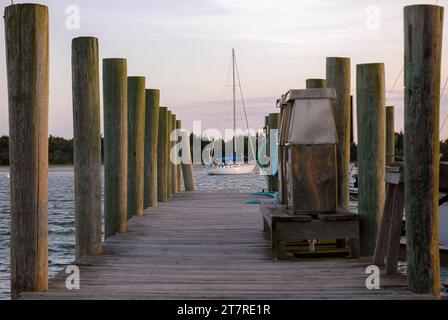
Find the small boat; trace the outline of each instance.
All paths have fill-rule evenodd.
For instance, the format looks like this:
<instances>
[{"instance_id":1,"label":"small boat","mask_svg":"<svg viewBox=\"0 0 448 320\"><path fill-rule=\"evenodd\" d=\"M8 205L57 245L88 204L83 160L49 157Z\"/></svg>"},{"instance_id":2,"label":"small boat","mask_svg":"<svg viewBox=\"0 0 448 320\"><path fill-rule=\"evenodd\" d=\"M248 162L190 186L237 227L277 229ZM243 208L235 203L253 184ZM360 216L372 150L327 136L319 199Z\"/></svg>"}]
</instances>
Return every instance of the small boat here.
<instances>
[{"instance_id":1,"label":"small boat","mask_svg":"<svg viewBox=\"0 0 448 320\"><path fill-rule=\"evenodd\" d=\"M207 173L210 175L238 175L249 174L253 172L255 168L255 164L228 164L220 166L212 167L208 167Z\"/></svg>"},{"instance_id":2,"label":"small boat","mask_svg":"<svg viewBox=\"0 0 448 320\"><path fill-rule=\"evenodd\" d=\"M233 156L220 158L218 162L214 161L212 164L206 165L206 172L210 175L238 175L249 174L253 172L257 164L241 163L237 163L237 156L234 152Z\"/></svg>"},{"instance_id":3,"label":"small boat","mask_svg":"<svg viewBox=\"0 0 448 320\"><path fill-rule=\"evenodd\" d=\"M237 156L235 151L230 159L226 158L218 160L218 163L215 162L206 166L206 172L210 175L240 175L249 174L253 172L257 164L241 163L236 163ZM232 89L233 87L233 130L234 134L233 141L233 150L236 150L235 138L236 126L236 88L239 87L241 90L241 83L237 69L236 62L235 50L233 48L232 51L233 81ZM245 109L244 99L241 92L241 97L244 109ZM252 144L249 138L249 142L253 152L254 152ZM238 85L236 83L236 77L238 77ZM246 116L246 122L248 126L248 124Z\"/></svg>"}]
</instances>

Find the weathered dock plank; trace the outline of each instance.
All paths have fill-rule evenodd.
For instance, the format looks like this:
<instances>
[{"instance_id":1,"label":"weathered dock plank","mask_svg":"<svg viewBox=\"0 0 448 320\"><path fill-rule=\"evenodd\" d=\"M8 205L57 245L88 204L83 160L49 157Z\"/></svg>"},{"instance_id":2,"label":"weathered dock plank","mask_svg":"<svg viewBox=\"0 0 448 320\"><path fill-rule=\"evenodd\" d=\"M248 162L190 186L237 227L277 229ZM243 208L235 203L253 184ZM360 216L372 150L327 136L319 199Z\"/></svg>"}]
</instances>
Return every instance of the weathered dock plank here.
<instances>
[{"instance_id":1,"label":"weathered dock plank","mask_svg":"<svg viewBox=\"0 0 448 320\"><path fill-rule=\"evenodd\" d=\"M159 208L146 209L144 217L134 217L129 223L127 233L114 235L105 242L102 256L83 257L79 262L81 273L81 290L70 291L65 288L66 275L63 271L51 279L48 293L26 293L21 298L28 299L414 299L431 298L426 295L415 295L409 292L405 276L381 276L381 290L366 290L365 285L365 267L371 263L367 260L333 259L314 259L291 261L273 261L268 243L263 237L262 218L258 206L245 204L245 200L257 198L248 194L232 193L180 193L173 196L173 201L160 204Z\"/></svg>"}]
</instances>

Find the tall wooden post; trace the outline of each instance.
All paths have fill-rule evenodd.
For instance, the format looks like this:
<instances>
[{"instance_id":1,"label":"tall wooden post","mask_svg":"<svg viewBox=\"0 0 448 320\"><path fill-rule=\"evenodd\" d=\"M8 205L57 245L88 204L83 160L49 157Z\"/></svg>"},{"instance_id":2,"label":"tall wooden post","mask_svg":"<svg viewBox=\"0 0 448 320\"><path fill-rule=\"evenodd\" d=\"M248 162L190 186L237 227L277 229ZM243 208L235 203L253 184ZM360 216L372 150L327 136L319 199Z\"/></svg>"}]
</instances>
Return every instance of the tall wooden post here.
<instances>
[{"instance_id":1,"label":"tall wooden post","mask_svg":"<svg viewBox=\"0 0 448 320\"><path fill-rule=\"evenodd\" d=\"M350 147L350 101L351 79L351 69L350 58L333 57L329 57L326 64L327 84L327 88L333 88L336 90L337 98L334 109L334 113L338 135L338 155L337 159L338 165L338 173L337 177L338 181L338 204L340 208L349 209L349 193Z\"/></svg>"},{"instance_id":2,"label":"tall wooden post","mask_svg":"<svg viewBox=\"0 0 448 320\"><path fill-rule=\"evenodd\" d=\"M146 82L145 77L128 77L128 192L128 198L127 202L128 206L128 219L135 215L139 216L143 216L144 212L144 154L145 132L145 109L146 105L145 98L145 90Z\"/></svg>"},{"instance_id":3,"label":"tall wooden post","mask_svg":"<svg viewBox=\"0 0 448 320\"><path fill-rule=\"evenodd\" d=\"M184 184L185 191L191 192L195 191L195 180L193 168L193 164L191 158L190 149L190 145L189 143L185 145L188 149L183 149L182 152L188 152L189 155L190 153L190 162L188 163L182 163L182 172Z\"/></svg>"},{"instance_id":4,"label":"tall wooden post","mask_svg":"<svg viewBox=\"0 0 448 320\"><path fill-rule=\"evenodd\" d=\"M326 88L326 79L307 79L306 82L306 88L309 89L322 88Z\"/></svg>"},{"instance_id":5,"label":"tall wooden post","mask_svg":"<svg viewBox=\"0 0 448 320\"><path fill-rule=\"evenodd\" d=\"M157 207L157 190L158 186L157 171L157 156L158 142L159 120L159 111L160 91L156 89L147 89L146 92L145 131L145 145L144 149L145 153L144 160L145 161L144 168L145 181L144 182L144 208Z\"/></svg>"},{"instance_id":6,"label":"tall wooden post","mask_svg":"<svg viewBox=\"0 0 448 320\"><path fill-rule=\"evenodd\" d=\"M176 175L177 179L176 182L176 192L182 192L182 169L180 164L179 163L176 167L177 174ZM176 129L179 130L183 127L182 126L181 120L176 120ZM178 149L177 151L179 152ZM179 140L178 141L179 143Z\"/></svg>"},{"instance_id":7,"label":"tall wooden post","mask_svg":"<svg viewBox=\"0 0 448 320\"><path fill-rule=\"evenodd\" d=\"M407 253L409 288L413 291L419 293L432 293L436 296L440 296L440 273L438 227L439 187L439 159L440 155L439 138L440 87L442 40L444 7L428 5L406 6L404 10L405 50L405 128L404 145L405 169L405 198Z\"/></svg>"},{"instance_id":8,"label":"tall wooden post","mask_svg":"<svg viewBox=\"0 0 448 320\"><path fill-rule=\"evenodd\" d=\"M168 160L166 156L167 152L168 143L167 139L168 123L168 112L167 107L159 107L159 124L158 139L157 162L157 180L158 202L167 202L167 178Z\"/></svg>"},{"instance_id":9,"label":"tall wooden post","mask_svg":"<svg viewBox=\"0 0 448 320\"><path fill-rule=\"evenodd\" d=\"M278 130L280 122L280 114L278 113L270 113L268 119L268 125L271 130Z\"/></svg>"},{"instance_id":10,"label":"tall wooden post","mask_svg":"<svg viewBox=\"0 0 448 320\"><path fill-rule=\"evenodd\" d=\"M384 204L385 194L385 126L386 119L385 111L385 83L384 64L380 63L374 64L365 64L357 65L357 116L358 138L358 174L359 178L358 201L358 209L360 217L361 255L366 256L372 256L374 252L377 238L378 226Z\"/></svg>"},{"instance_id":11,"label":"tall wooden post","mask_svg":"<svg viewBox=\"0 0 448 320\"><path fill-rule=\"evenodd\" d=\"M172 168L172 192L173 194L177 193L177 165L175 165L170 159L170 161ZM170 137L176 130L176 115L174 114L173 113L171 121L172 119L171 126L172 130L170 133ZM174 149L177 143L175 142L177 141L171 141L170 146L170 153L173 152Z\"/></svg>"},{"instance_id":12,"label":"tall wooden post","mask_svg":"<svg viewBox=\"0 0 448 320\"><path fill-rule=\"evenodd\" d=\"M355 119L354 118L354 112L353 95L351 95L350 98L350 144L354 144L354 123Z\"/></svg>"},{"instance_id":13,"label":"tall wooden post","mask_svg":"<svg viewBox=\"0 0 448 320\"><path fill-rule=\"evenodd\" d=\"M255 159L257 163L259 160L259 158L258 151L260 147L260 143L259 138L260 140L260 135L259 131L256 132L255 141Z\"/></svg>"},{"instance_id":14,"label":"tall wooden post","mask_svg":"<svg viewBox=\"0 0 448 320\"><path fill-rule=\"evenodd\" d=\"M387 106L386 109L386 164L393 164L395 161L395 139L394 118L394 106Z\"/></svg>"},{"instance_id":15,"label":"tall wooden post","mask_svg":"<svg viewBox=\"0 0 448 320\"><path fill-rule=\"evenodd\" d=\"M279 129L280 119L280 114L278 113L271 113L268 118L269 136L270 138L271 136L271 131L273 130L277 130ZM278 185L278 177L273 176L275 175L272 175L268 176L268 188L270 192L274 192L279 190ZM273 157L274 153L278 152L278 146L279 145L271 145L271 140L269 143L270 147L270 151L269 154L271 158ZM275 147L277 150L274 150Z\"/></svg>"},{"instance_id":16,"label":"tall wooden post","mask_svg":"<svg viewBox=\"0 0 448 320\"><path fill-rule=\"evenodd\" d=\"M182 138L183 139L187 139L187 143L183 143L183 147L181 152L182 158L182 159L186 158L185 153L189 154L188 155L188 160L189 160L186 164L183 160L181 165L185 191L190 192L196 191L195 190L195 179L193 167L193 163L191 151L191 144L190 135L184 134L183 133Z\"/></svg>"},{"instance_id":17,"label":"tall wooden post","mask_svg":"<svg viewBox=\"0 0 448 320\"><path fill-rule=\"evenodd\" d=\"M74 151L75 214L76 244L76 259L86 255L99 255L102 250L102 226L101 197L101 143L100 120L100 94L99 71L99 56L98 39L93 37L81 37L73 40L72 45L72 72Z\"/></svg>"},{"instance_id":18,"label":"tall wooden post","mask_svg":"<svg viewBox=\"0 0 448 320\"><path fill-rule=\"evenodd\" d=\"M32 4L18 4L6 7L4 15L5 27L9 114L10 160L11 251L11 290L13 299L17 298L20 292L35 291L45 291L48 287L48 116L49 82L49 25L48 8L42 5Z\"/></svg>"},{"instance_id":19,"label":"tall wooden post","mask_svg":"<svg viewBox=\"0 0 448 320\"><path fill-rule=\"evenodd\" d=\"M265 116L264 129L265 129L266 137L265 142L266 140L266 156L269 157L270 155L270 140L269 123L269 115L267 116Z\"/></svg>"},{"instance_id":20,"label":"tall wooden post","mask_svg":"<svg viewBox=\"0 0 448 320\"><path fill-rule=\"evenodd\" d=\"M128 147L127 132L128 121L127 102L127 59L103 59L103 66L104 124L104 158L105 186L104 193L105 237L108 238L112 236L117 232L123 233L126 232L127 215L127 152Z\"/></svg>"},{"instance_id":21,"label":"tall wooden post","mask_svg":"<svg viewBox=\"0 0 448 320\"><path fill-rule=\"evenodd\" d=\"M166 150L167 172L167 186L166 184L167 192L167 199L170 200L172 199L172 177L173 173L172 168L172 163L170 157L171 145L170 136L172 129L172 111L168 110L167 129L167 146Z\"/></svg>"}]
</instances>

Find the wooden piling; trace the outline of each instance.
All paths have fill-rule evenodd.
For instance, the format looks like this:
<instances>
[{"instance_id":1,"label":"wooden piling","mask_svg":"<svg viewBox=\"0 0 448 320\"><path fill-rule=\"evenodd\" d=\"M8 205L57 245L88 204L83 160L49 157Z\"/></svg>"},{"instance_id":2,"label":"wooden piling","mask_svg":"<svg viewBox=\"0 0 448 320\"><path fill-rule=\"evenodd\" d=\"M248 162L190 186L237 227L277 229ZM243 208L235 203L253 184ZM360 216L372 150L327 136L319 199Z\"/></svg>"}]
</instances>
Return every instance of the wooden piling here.
<instances>
[{"instance_id":1,"label":"wooden piling","mask_svg":"<svg viewBox=\"0 0 448 320\"><path fill-rule=\"evenodd\" d=\"M337 170L338 188L338 204L340 208L349 209L349 193L350 147L350 126L351 122L350 117L351 64L350 58L338 57L328 57L326 65L327 87L336 89L337 99L334 108L334 113L338 135L338 166Z\"/></svg>"},{"instance_id":2,"label":"wooden piling","mask_svg":"<svg viewBox=\"0 0 448 320\"><path fill-rule=\"evenodd\" d=\"M177 165L172 162L174 161L169 161L171 162L172 170L172 192L173 194L177 193ZM170 134L170 137L176 130L176 115L174 114L173 113L171 121L172 119L171 126L172 130ZM173 151L177 143L174 139L170 144L171 148L170 147L170 152L174 152Z\"/></svg>"},{"instance_id":3,"label":"wooden piling","mask_svg":"<svg viewBox=\"0 0 448 320\"><path fill-rule=\"evenodd\" d=\"M271 130L277 130L279 129L280 121L280 114L278 113L271 113L268 117L269 136L269 140L271 136ZM273 174L268 176L268 190L271 192L277 192L279 191L278 180L278 176L275 176L276 172L272 172L272 173ZM273 156L276 151L278 155L278 146L279 145L271 145L271 140L269 143L270 149L269 153L270 157L274 157ZM277 150L274 150L275 147Z\"/></svg>"},{"instance_id":4,"label":"wooden piling","mask_svg":"<svg viewBox=\"0 0 448 320\"><path fill-rule=\"evenodd\" d=\"M277 130L279 129L280 119L280 114L278 113L270 113L268 119L268 125L271 130Z\"/></svg>"},{"instance_id":5,"label":"wooden piling","mask_svg":"<svg viewBox=\"0 0 448 320\"><path fill-rule=\"evenodd\" d=\"M180 164L176 165L177 176L176 185L176 192L180 193L181 191L182 193L182 168ZM179 130L183 127L182 126L181 120L176 120L176 129ZM179 154L179 150L177 149L178 154ZM178 141L176 143L180 141L180 139L178 139Z\"/></svg>"},{"instance_id":6,"label":"wooden piling","mask_svg":"<svg viewBox=\"0 0 448 320\"><path fill-rule=\"evenodd\" d=\"M385 194L385 126L386 121L385 108L385 83L384 64L380 63L366 64L357 65L357 116L358 138L358 174L359 178L358 201L358 210L360 217L361 256L373 256L377 238L379 220L380 220L384 204Z\"/></svg>"},{"instance_id":7,"label":"wooden piling","mask_svg":"<svg viewBox=\"0 0 448 320\"><path fill-rule=\"evenodd\" d=\"M11 223L11 290L13 299L17 298L20 292L33 291L46 291L48 287L48 112L49 90L49 25L48 8L42 5L32 4L18 4L6 7L4 11L9 114L10 156L10 201Z\"/></svg>"},{"instance_id":8,"label":"wooden piling","mask_svg":"<svg viewBox=\"0 0 448 320\"><path fill-rule=\"evenodd\" d=\"M190 192L196 191L195 190L195 179L193 167L193 163L191 154L190 145L190 140L188 135L184 135L184 137L182 138L188 139L188 142L184 144L184 148L182 150L182 158L184 158L184 153L188 154L189 163L182 162L181 166L182 168L182 173L184 184L185 191Z\"/></svg>"},{"instance_id":9,"label":"wooden piling","mask_svg":"<svg viewBox=\"0 0 448 320\"><path fill-rule=\"evenodd\" d=\"M307 79L306 82L306 88L309 89L322 88L326 88L326 79Z\"/></svg>"},{"instance_id":10,"label":"wooden piling","mask_svg":"<svg viewBox=\"0 0 448 320\"><path fill-rule=\"evenodd\" d=\"M168 125L168 112L167 107L162 107L162 105L159 109L159 121L157 159L157 186L158 202L167 202L167 172L168 166L167 151L168 143L167 139Z\"/></svg>"},{"instance_id":11,"label":"wooden piling","mask_svg":"<svg viewBox=\"0 0 448 320\"><path fill-rule=\"evenodd\" d=\"M269 157L270 155L270 141L269 124L269 115L267 116L265 116L264 126L266 138L266 156Z\"/></svg>"},{"instance_id":12,"label":"wooden piling","mask_svg":"<svg viewBox=\"0 0 448 320\"><path fill-rule=\"evenodd\" d=\"M354 116L354 112L353 95L351 95L350 98L350 144L354 144L354 124L355 121Z\"/></svg>"},{"instance_id":13,"label":"wooden piling","mask_svg":"<svg viewBox=\"0 0 448 320\"><path fill-rule=\"evenodd\" d=\"M117 232L123 233L126 232L127 215L127 154L128 145L127 134L128 117L127 108L127 59L112 59L103 59L104 131L104 175L105 179L104 198L105 234L105 238L109 238Z\"/></svg>"},{"instance_id":14,"label":"wooden piling","mask_svg":"<svg viewBox=\"0 0 448 320\"><path fill-rule=\"evenodd\" d=\"M146 82L145 77L128 77L128 192L127 190L128 198L127 202L128 208L128 219L135 215L139 216L143 216L144 212L144 155L145 133L145 109L146 105L145 98L145 90Z\"/></svg>"},{"instance_id":15,"label":"wooden piling","mask_svg":"<svg viewBox=\"0 0 448 320\"><path fill-rule=\"evenodd\" d=\"M167 190L167 199L170 200L172 199L172 178L173 174L172 167L172 163L170 157L170 155L172 143L170 139L170 135L172 131L172 111L168 110L167 129L167 146L166 150L167 172L167 182L166 186Z\"/></svg>"},{"instance_id":16,"label":"wooden piling","mask_svg":"<svg viewBox=\"0 0 448 320\"><path fill-rule=\"evenodd\" d=\"M386 164L393 164L395 161L395 139L394 118L394 106L387 106L386 109Z\"/></svg>"},{"instance_id":17,"label":"wooden piling","mask_svg":"<svg viewBox=\"0 0 448 320\"><path fill-rule=\"evenodd\" d=\"M145 145L144 149L145 153L144 176L145 174L144 189L144 208L157 207L157 190L158 186L157 171L158 137L159 125L159 113L160 91L156 89L148 89L146 90L145 133Z\"/></svg>"},{"instance_id":18,"label":"wooden piling","mask_svg":"<svg viewBox=\"0 0 448 320\"><path fill-rule=\"evenodd\" d=\"M75 212L75 243L76 259L89 255L97 255L101 253L102 249L101 174L101 141L100 118L100 94L99 71L99 56L98 39L93 37L81 37L72 40L72 83L73 105L74 155Z\"/></svg>"},{"instance_id":19,"label":"wooden piling","mask_svg":"<svg viewBox=\"0 0 448 320\"><path fill-rule=\"evenodd\" d=\"M404 146L405 168L405 203L408 275L410 290L419 293L432 293L436 296L440 296L440 276L438 226L439 189L439 170L440 154L439 137L440 87L442 40L444 7L429 5L413 5L404 7L405 66L404 76L405 82L405 127Z\"/></svg>"}]
</instances>

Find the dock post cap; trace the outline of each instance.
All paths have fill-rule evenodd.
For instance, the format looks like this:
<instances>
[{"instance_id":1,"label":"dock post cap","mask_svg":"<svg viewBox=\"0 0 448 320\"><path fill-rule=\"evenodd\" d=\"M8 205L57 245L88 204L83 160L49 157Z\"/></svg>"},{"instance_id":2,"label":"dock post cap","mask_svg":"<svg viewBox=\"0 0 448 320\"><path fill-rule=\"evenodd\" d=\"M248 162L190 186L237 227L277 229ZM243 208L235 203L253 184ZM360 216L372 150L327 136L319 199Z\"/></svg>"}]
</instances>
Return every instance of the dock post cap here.
<instances>
[{"instance_id":1,"label":"dock post cap","mask_svg":"<svg viewBox=\"0 0 448 320\"><path fill-rule=\"evenodd\" d=\"M350 61L351 59L350 57L340 56L328 56L330 57L326 57L327 62L329 60L346 60Z\"/></svg>"},{"instance_id":2,"label":"dock post cap","mask_svg":"<svg viewBox=\"0 0 448 320\"><path fill-rule=\"evenodd\" d=\"M406 11L407 10L416 9L421 8L419 9L428 8L438 8L442 10L444 10L444 7L436 4L413 4L415 5L410 5L404 6L404 10Z\"/></svg>"},{"instance_id":3,"label":"dock post cap","mask_svg":"<svg viewBox=\"0 0 448 320\"><path fill-rule=\"evenodd\" d=\"M357 64L356 67L367 67L372 66L370 67L375 67L379 65L385 66L384 65L386 64L382 62L373 62L371 63L365 63Z\"/></svg>"},{"instance_id":4,"label":"dock post cap","mask_svg":"<svg viewBox=\"0 0 448 320\"><path fill-rule=\"evenodd\" d=\"M98 40L98 37L92 36L77 36L79 37L74 37L72 40L72 42L76 41L87 40Z\"/></svg>"},{"instance_id":5,"label":"dock post cap","mask_svg":"<svg viewBox=\"0 0 448 320\"><path fill-rule=\"evenodd\" d=\"M5 11L8 10L15 9L13 8L28 7L37 7L41 8L45 10L48 10L48 6L43 4L33 3L15 3L17 4L12 4L5 7Z\"/></svg>"},{"instance_id":6,"label":"dock post cap","mask_svg":"<svg viewBox=\"0 0 448 320\"><path fill-rule=\"evenodd\" d=\"M116 61L121 61L125 62L128 60L125 58L105 58L104 57L103 62Z\"/></svg>"}]
</instances>

